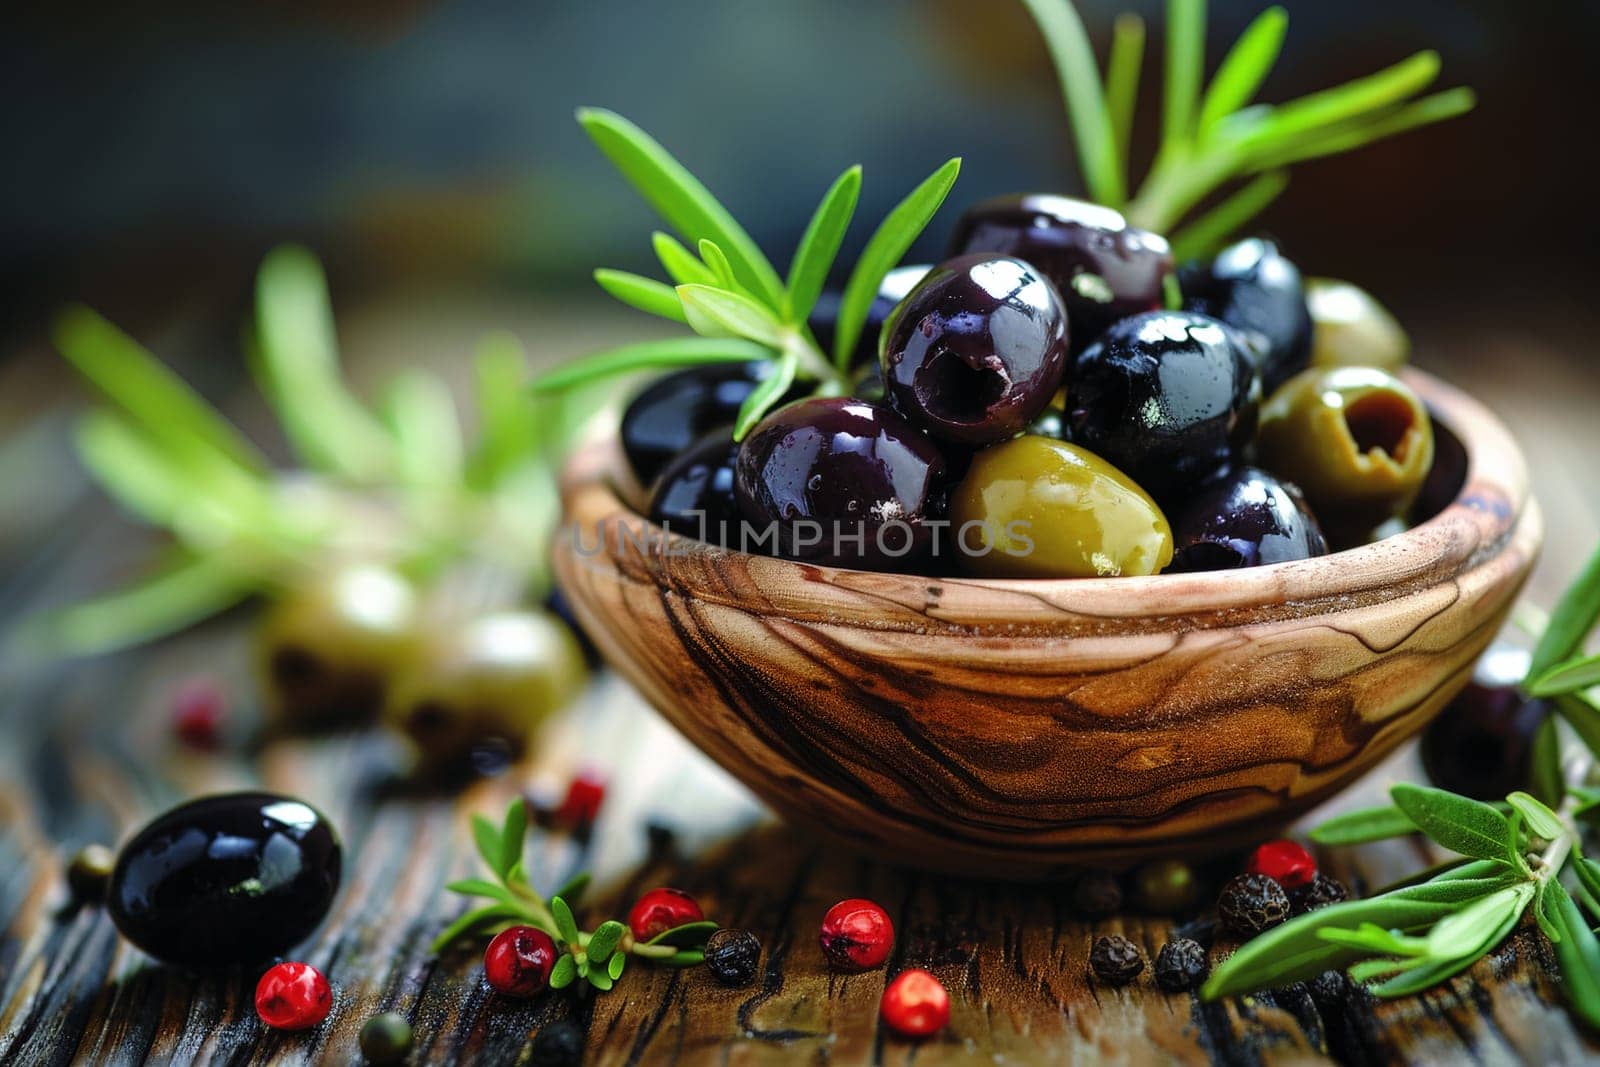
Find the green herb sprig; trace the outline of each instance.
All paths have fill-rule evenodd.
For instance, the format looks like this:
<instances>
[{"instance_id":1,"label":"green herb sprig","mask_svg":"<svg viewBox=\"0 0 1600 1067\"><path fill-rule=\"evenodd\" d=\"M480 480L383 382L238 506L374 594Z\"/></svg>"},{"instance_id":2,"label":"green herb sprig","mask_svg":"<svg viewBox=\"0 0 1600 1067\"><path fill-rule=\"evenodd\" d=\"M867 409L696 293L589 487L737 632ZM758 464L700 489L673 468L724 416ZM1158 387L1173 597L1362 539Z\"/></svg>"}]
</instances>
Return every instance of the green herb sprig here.
<instances>
[{"instance_id":1,"label":"green herb sprig","mask_svg":"<svg viewBox=\"0 0 1600 1067\"><path fill-rule=\"evenodd\" d=\"M1556 710L1534 738L1529 792L1515 791L1497 806L1422 785L1400 784L1390 790L1392 805L1345 813L1314 828L1311 840L1326 846L1357 844L1419 832L1462 858L1371 898L1328 906L1302 916L1249 941L1217 968L1201 991L1208 999L1290 984L1334 968L1343 969L1381 998L1420 992L1461 972L1495 948L1528 913L1553 945L1562 978L1562 992L1573 1012L1587 1024L1600 1029L1600 943L1590 927L1600 921L1600 863L1584 854L1581 823L1600 815L1600 792L1590 779L1600 760L1600 692L1594 657L1581 649L1600 616L1600 553L1598 549L1547 621L1523 622L1541 632L1521 690L1552 699Z\"/></svg>"},{"instance_id":2,"label":"green herb sprig","mask_svg":"<svg viewBox=\"0 0 1600 1067\"><path fill-rule=\"evenodd\" d=\"M1103 81L1084 24L1070 0L1023 0L1043 35L1059 79L1085 184L1093 200L1125 211L1134 224L1171 235L1175 253L1183 259L1213 250L1285 191L1291 164L1339 153L1469 111L1476 102L1471 89L1458 88L1418 97L1438 76L1441 62L1436 52L1423 51L1381 72L1277 105L1252 103L1279 56L1289 20L1283 7L1268 8L1253 21L1223 59L1208 85L1205 81L1206 0L1168 0L1161 132L1155 159L1143 180L1134 184L1129 149L1145 44L1144 20L1132 14L1118 18ZM1229 186L1234 191L1191 220L1193 213Z\"/></svg>"},{"instance_id":3,"label":"green herb sprig","mask_svg":"<svg viewBox=\"0 0 1600 1067\"><path fill-rule=\"evenodd\" d=\"M624 972L630 957L666 966L685 967L702 963L707 939L718 924L701 920L670 929L644 942L637 941L624 923L608 919L587 932L578 926L573 910L591 880L585 872L574 877L547 899L534 891L522 862L527 831L525 800L514 798L499 826L480 814L472 816L473 842L490 878L457 880L446 885L451 892L488 901L465 912L442 930L431 946L436 953L465 938L482 939L510 926L524 924L540 929L556 941L561 954L551 974L550 987L560 989L581 981L598 991L609 991Z\"/></svg>"},{"instance_id":4,"label":"green herb sprig","mask_svg":"<svg viewBox=\"0 0 1600 1067\"><path fill-rule=\"evenodd\" d=\"M527 358L515 338L495 334L483 340L475 359L480 432L473 442L464 438L449 389L437 377L415 369L393 379L373 408L357 397L342 378L327 282L317 259L304 248L285 246L268 253L257 276L255 317L245 336L251 370L301 467L275 470L261 450L158 358L87 306L69 308L55 321L55 345L102 400L75 425L75 445L88 473L133 516L172 533L175 544L154 574L128 587L36 619L23 636L45 654L103 652L164 636L260 593L271 595L350 563L389 566L422 581L467 558L505 574L507 586L543 595L547 543L558 512L553 469L577 425L576 408L526 395Z\"/></svg>"},{"instance_id":5,"label":"green herb sprig","mask_svg":"<svg viewBox=\"0 0 1600 1067\"><path fill-rule=\"evenodd\" d=\"M601 151L682 239L660 231L653 235L653 249L671 283L608 268L595 271L596 282L617 300L644 312L689 326L700 338L637 343L605 351L537 378L533 384L535 394L557 393L594 380L649 369L662 370L706 363L769 360L772 369L746 400L735 421L734 438L739 441L797 382L810 383L815 391L838 396L849 392L848 365L884 276L898 264L941 206L959 174L960 159L948 160L890 211L873 233L849 275L841 300L831 357L823 352L807 324L856 211L863 176L859 165L845 170L823 195L795 251L786 277L781 277L744 229L699 180L647 133L620 115L602 109L581 109L577 118Z\"/></svg>"}]
</instances>

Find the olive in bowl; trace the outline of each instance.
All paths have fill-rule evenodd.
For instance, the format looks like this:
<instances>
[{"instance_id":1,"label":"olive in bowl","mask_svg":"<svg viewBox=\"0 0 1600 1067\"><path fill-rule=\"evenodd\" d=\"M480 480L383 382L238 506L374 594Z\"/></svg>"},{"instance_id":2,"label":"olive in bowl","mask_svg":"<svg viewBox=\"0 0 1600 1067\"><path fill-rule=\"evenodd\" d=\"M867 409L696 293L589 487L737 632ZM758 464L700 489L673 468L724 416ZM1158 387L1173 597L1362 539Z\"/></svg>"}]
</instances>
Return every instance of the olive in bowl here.
<instances>
[{"instance_id":1,"label":"olive in bowl","mask_svg":"<svg viewBox=\"0 0 1600 1067\"><path fill-rule=\"evenodd\" d=\"M767 360L747 363L725 363L697 366L667 374L648 385L625 409L620 428L622 446L640 486L651 487L663 468L701 436L719 427L733 423L743 402L772 369Z\"/></svg>"},{"instance_id":2,"label":"olive in bowl","mask_svg":"<svg viewBox=\"0 0 1600 1067\"><path fill-rule=\"evenodd\" d=\"M1299 489L1258 468L1244 466L1224 473L1202 487L1173 518L1175 548L1167 573L1196 572L1275 564L1319 556L1329 551L1326 539Z\"/></svg>"},{"instance_id":3,"label":"olive in bowl","mask_svg":"<svg viewBox=\"0 0 1600 1067\"><path fill-rule=\"evenodd\" d=\"M734 487L734 469L739 449L732 439L731 427L723 427L702 437L672 460L661 473L652 491L649 508L650 518L676 532L727 547L736 547L740 513Z\"/></svg>"},{"instance_id":4,"label":"olive in bowl","mask_svg":"<svg viewBox=\"0 0 1600 1067\"><path fill-rule=\"evenodd\" d=\"M740 538L770 539L779 556L874 569L910 569L932 553L935 531L927 521L943 519L945 462L938 448L895 411L850 397L799 400L764 417L741 443L735 466L734 489L744 521Z\"/></svg>"},{"instance_id":5,"label":"olive in bowl","mask_svg":"<svg viewBox=\"0 0 1600 1067\"><path fill-rule=\"evenodd\" d=\"M1068 578L1147 575L1159 572L1172 559L1172 535L1166 519L1154 501L1127 476L1096 455L1074 445L1042 436L1025 435L978 452L958 487L951 494L951 522L960 540L959 561L966 572L987 577Z\"/></svg>"},{"instance_id":6,"label":"olive in bowl","mask_svg":"<svg viewBox=\"0 0 1600 1067\"><path fill-rule=\"evenodd\" d=\"M1310 364L1313 329L1300 270L1270 241L1253 237L1228 247L1208 263L1187 265L1178 272L1184 308L1216 318L1250 336L1267 394Z\"/></svg>"},{"instance_id":7,"label":"olive in bowl","mask_svg":"<svg viewBox=\"0 0 1600 1067\"><path fill-rule=\"evenodd\" d=\"M1391 313L1366 290L1349 282L1317 278L1307 282L1306 296L1313 327L1311 362L1314 366L1373 366L1394 372L1406 364L1410 355L1410 341L1404 329Z\"/></svg>"},{"instance_id":8,"label":"olive in bowl","mask_svg":"<svg viewBox=\"0 0 1600 1067\"><path fill-rule=\"evenodd\" d=\"M950 259L929 272L898 306L884 328L881 362L885 394L891 405L914 424L940 440L969 445L982 445L1015 436L1048 406L1061 383L1068 356L1068 318L1055 287L1030 264L1007 256L976 254Z\"/></svg>"},{"instance_id":9,"label":"olive in bowl","mask_svg":"<svg viewBox=\"0 0 1600 1067\"><path fill-rule=\"evenodd\" d=\"M1369 539L1376 528L1406 513L1428 475L1435 451L1430 415L1417 394L1396 376L1370 366L1311 369L1293 378L1272 395L1262 410L1256 453L1259 464L1300 486L1334 545L1359 544Z\"/></svg>"},{"instance_id":10,"label":"olive in bowl","mask_svg":"<svg viewBox=\"0 0 1600 1067\"><path fill-rule=\"evenodd\" d=\"M1254 434L1261 393L1259 378L1238 334L1216 319L1188 312L1163 310L1120 321L1077 357L1069 374L1067 414L1071 440L1104 458L1165 505L1232 463Z\"/></svg>"},{"instance_id":11,"label":"olive in bowl","mask_svg":"<svg viewBox=\"0 0 1600 1067\"><path fill-rule=\"evenodd\" d=\"M974 205L958 222L950 244L951 256L985 252L1014 256L1035 266L1055 285L1068 311L1074 351L1082 351L1116 320L1163 307L1165 279L1173 273L1174 263L1168 242L1159 235L1129 225L1118 211L1089 202L1051 194L1029 194L997 198Z\"/></svg>"}]
</instances>

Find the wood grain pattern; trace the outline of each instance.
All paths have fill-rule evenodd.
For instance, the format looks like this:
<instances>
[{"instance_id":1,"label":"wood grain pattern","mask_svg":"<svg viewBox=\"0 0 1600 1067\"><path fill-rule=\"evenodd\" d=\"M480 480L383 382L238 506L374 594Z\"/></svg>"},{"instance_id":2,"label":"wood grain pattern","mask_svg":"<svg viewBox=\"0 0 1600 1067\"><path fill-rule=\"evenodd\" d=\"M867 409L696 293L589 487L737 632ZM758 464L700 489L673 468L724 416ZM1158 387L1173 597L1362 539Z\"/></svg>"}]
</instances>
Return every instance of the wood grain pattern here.
<instances>
[{"instance_id":1,"label":"wood grain pattern","mask_svg":"<svg viewBox=\"0 0 1600 1067\"><path fill-rule=\"evenodd\" d=\"M599 443L573 461L564 490L569 528L555 551L558 580L610 662L686 735L775 808L863 850L934 870L1048 879L1074 863L1126 861L1158 851L1206 850L1268 832L1340 789L1422 726L1457 690L1506 614L1537 553L1542 527L1515 444L1496 420L1470 397L1415 371L1411 382L1468 447L1469 471L1459 497L1434 518L1400 536L1334 556L1246 572L1069 581L981 581L845 571L731 552L666 534L626 506L611 485L615 446Z\"/></svg>"}]
</instances>

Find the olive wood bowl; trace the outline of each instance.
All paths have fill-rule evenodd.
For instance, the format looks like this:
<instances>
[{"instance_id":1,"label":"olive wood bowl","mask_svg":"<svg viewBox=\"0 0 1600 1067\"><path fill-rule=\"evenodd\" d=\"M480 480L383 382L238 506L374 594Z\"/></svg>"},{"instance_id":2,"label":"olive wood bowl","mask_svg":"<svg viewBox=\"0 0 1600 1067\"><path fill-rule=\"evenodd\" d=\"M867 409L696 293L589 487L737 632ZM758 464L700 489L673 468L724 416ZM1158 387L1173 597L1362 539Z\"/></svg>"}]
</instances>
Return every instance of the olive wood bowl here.
<instances>
[{"instance_id":1,"label":"olive wood bowl","mask_svg":"<svg viewBox=\"0 0 1600 1067\"><path fill-rule=\"evenodd\" d=\"M566 519L554 553L558 580L579 619L609 661L688 738L785 816L877 857L961 874L1042 880L1084 862L1123 864L1146 856L1195 854L1259 839L1342 788L1416 732L1459 690L1507 613L1537 554L1543 527L1519 449L1503 425L1472 398L1424 373L1405 374L1435 415L1442 463L1453 444L1465 479L1428 520L1388 539L1316 559L1228 572L1073 580L981 580L845 570L741 553L664 532L624 501L631 494L615 433L577 452L562 479Z\"/></svg>"}]
</instances>

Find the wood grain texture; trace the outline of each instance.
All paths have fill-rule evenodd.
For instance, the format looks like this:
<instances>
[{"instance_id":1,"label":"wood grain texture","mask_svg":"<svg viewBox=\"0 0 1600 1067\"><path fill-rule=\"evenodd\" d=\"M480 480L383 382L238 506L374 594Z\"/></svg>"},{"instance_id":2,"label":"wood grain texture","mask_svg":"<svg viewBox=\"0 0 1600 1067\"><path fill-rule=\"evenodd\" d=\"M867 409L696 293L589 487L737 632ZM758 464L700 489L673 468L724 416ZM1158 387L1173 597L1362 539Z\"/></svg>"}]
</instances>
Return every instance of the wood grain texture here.
<instances>
[{"instance_id":1,"label":"wood grain texture","mask_svg":"<svg viewBox=\"0 0 1600 1067\"><path fill-rule=\"evenodd\" d=\"M575 458L564 487L568 529L556 547L561 586L610 662L686 735L775 808L863 850L934 870L1046 879L1081 861L1120 862L1157 852L1206 850L1256 836L1292 819L1349 782L1422 726L1464 682L1531 569L1543 531L1515 443L1487 410L1439 381L1413 371L1412 383L1468 448L1469 470L1459 497L1434 518L1394 538L1333 556L1244 572L1067 581L980 581L847 571L737 553L666 534L630 509L612 486L615 446L603 441Z\"/></svg>"}]
</instances>

